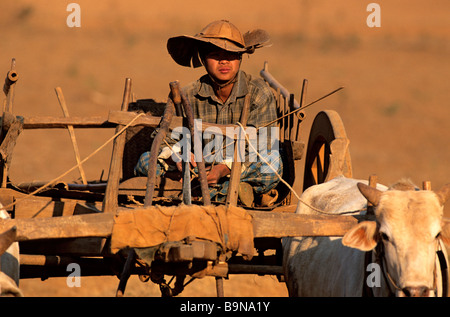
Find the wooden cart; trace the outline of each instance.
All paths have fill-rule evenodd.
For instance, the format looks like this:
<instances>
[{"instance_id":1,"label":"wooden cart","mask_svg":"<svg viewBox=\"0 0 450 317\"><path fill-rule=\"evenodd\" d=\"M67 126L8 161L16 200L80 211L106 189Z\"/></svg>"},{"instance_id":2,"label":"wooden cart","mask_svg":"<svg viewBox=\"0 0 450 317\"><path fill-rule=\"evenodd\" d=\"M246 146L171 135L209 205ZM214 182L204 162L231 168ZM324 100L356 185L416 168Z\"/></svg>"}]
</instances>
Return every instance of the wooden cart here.
<instances>
[{"instance_id":1,"label":"wooden cart","mask_svg":"<svg viewBox=\"0 0 450 317\"><path fill-rule=\"evenodd\" d=\"M163 296L173 296L179 294L188 282L185 277L198 278L212 275L216 278L218 295L223 296L222 282L230 274L273 274L283 281L281 238L292 236L341 236L352 226L366 216L315 216L294 214L298 201L293 192L300 193L309 186L327 181L338 175L352 176L351 161L344 127L338 113L330 110L320 112L314 119L306 148L300 140L299 127L305 115L301 110L324 98L305 105L306 80L299 101L271 76L266 63L260 74L274 90L279 114L280 144L288 157L282 183L277 187L278 197L272 206L245 208L236 204L237 181L231 175L229 199L225 205L212 204L204 200L187 205L182 201L183 189L179 182L157 179L151 171L148 178L134 177L132 170L141 152L157 149L166 132L184 123L178 108L185 105L175 89L166 104L157 103L152 100L133 100L131 92L131 79L126 79L121 111L111 111L106 117L38 117L16 116L12 114L14 86L18 78L13 62L4 87L6 98L2 120L0 159L0 201L14 219L0 221L0 233L15 225L20 246L20 279L35 278L67 277L67 265L74 263L79 265L82 276L96 276L113 275L119 277L118 296L123 295L128 277L132 274L159 284ZM7 176L16 140L23 129L67 129L71 131L82 128L115 129L108 181L85 181L80 184L67 184L57 180L47 183L13 184ZM141 230L140 221L156 222L156 215L167 214L170 209L169 226L165 222L168 218L157 218L165 228L155 226L164 237L150 238L143 233L133 240L123 235L124 230L129 230L131 236ZM168 239L177 233L169 232L187 211L191 212L192 225L188 235L175 240ZM194 228L208 225L208 221L216 224L209 235L200 235ZM239 225L247 226L249 234L243 236L231 225L236 221L241 221ZM155 138L149 138L158 126L159 130ZM165 278L176 277L173 285ZM64 101L59 91L61 106ZM229 241L236 239L238 246Z\"/></svg>"}]
</instances>

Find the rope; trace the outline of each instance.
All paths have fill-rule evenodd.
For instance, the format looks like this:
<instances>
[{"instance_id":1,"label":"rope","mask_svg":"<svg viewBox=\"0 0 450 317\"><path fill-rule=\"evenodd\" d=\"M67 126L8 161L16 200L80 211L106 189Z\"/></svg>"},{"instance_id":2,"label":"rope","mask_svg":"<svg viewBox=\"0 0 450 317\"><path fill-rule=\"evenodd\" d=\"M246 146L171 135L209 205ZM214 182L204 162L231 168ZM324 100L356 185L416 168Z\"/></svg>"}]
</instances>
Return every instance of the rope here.
<instances>
[{"instance_id":1,"label":"rope","mask_svg":"<svg viewBox=\"0 0 450 317\"><path fill-rule=\"evenodd\" d=\"M309 208L319 213L329 215L338 215L349 214L362 211L366 209L364 209L352 211L344 211L340 213L334 213L325 211L315 207L302 200L295 190L289 185L275 169L264 157L259 154L259 153L254 147L249 140L248 136L245 131L244 127L238 122L237 121L237 125L239 125L242 130L249 145L252 149L263 162L274 172L281 182L287 186L291 192L295 195L299 202L303 204Z\"/></svg>"},{"instance_id":2,"label":"rope","mask_svg":"<svg viewBox=\"0 0 450 317\"><path fill-rule=\"evenodd\" d=\"M145 113L140 113L134 117L131 121L120 130L116 133L102 145L93 152L88 156L77 164L65 172L34 191L6 206L3 208L7 209L15 205L24 199L34 195L38 193L42 190L48 187L70 173L91 158L121 134L130 126L141 116L145 115Z\"/></svg>"},{"instance_id":3,"label":"rope","mask_svg":"<svg viewBox=\"0 0 450 317\"><path fill-rule=\"evenodd\" d=\"M165 144L169 147L173 154L175 154L176 157L181 161L182 161L182 159L181 157L173 148L167 141L165 138L164 140L163 140ZM191 181L194 177L198 177L197 173L195 173L194 169L190 167L189 168L189 169L192 174Z\"/></svg>"},{"instance_id":4,"label":"rope","mask_svg":"<svg viewBox=\"0 0 450 317\"><path fill-rule=\"evenodd\" d=\"M283 182L294 194L297 198L299 201L300 199L300 197L296 192L282 177L270 163L257 151L251 143L246 132L244 128L240 122L237 122L237 125L239 125L244 134L248 144L261 160L274 172L281 182Z\"/></svg>"}]
</instances>

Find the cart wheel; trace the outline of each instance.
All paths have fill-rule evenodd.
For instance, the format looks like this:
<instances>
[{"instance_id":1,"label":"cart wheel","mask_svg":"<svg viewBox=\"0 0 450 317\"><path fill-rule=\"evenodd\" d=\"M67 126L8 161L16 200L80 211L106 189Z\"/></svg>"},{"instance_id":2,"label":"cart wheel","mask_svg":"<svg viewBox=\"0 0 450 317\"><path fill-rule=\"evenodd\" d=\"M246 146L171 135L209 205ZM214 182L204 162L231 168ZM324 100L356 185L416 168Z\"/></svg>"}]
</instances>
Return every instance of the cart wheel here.
<instances>
[{"instance_id":1,"label":"cart wheel","mask_svg":"<svg viewBox=\"0 0 450 317\"><path fill-rule=\"evenodd\" d=\"M352 170L350 153L348 148L349 142L347 138L344 126L338 112L331 110L328 110L318 113L313 122L311 129L306 153L304 179L303 190L311 186L325 182L337 176L342 175L346 177L352 177Z\"/></svg>"}]
</instances>

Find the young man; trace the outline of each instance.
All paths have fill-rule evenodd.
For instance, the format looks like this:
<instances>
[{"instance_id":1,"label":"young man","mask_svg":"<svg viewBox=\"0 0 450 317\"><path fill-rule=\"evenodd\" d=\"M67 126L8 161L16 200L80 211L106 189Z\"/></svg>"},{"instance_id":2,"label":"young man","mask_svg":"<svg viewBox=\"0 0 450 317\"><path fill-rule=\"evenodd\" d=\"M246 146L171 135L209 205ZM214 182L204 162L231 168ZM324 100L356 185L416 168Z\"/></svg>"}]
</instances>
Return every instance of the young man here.
<instances>
[{"instance_id":1,"label":"young man","mask_svg":"<svg viewBox=\"0 0 450 317\"><path fill-rule=\"evenodd\" d=\"M243 53L252 54L256 49L265 45L269 40L268 34L262 30L248 32L243 35L230 21L222 20L210 23L201 32L194 36L178 36L169 39L167 44L168 52L177 63L183 66L204 67L207 73L198 80L183 88L183 92L187 97L193 109L195 118L201 119L205 122L232 125L237 123L240 119L246 95L250 96L250 109L247 126L258 128L276 119L276 102L268 85L261 79L255 79L240 70ZM279 181L279 177L273 171L259 156L253 155L251 160L247 160L242 163L239 196L240 200L244 205L251 206L253 202L253 193L261 195L275 188ZM205 157L205 161L211 163L208 170L207 179L211 194L211 201L225 201L228 189L229 179L233 158L225 155L229 151L225 148L222 152L218 151L211 151L213 159ZM259 141L258 145L264 144L262 154L277 171L281 176L283 167L278 149L278 140ZM161 175L175 165L170 160L173 148L163 148L159 157L158 175ZM137 175L146 175L148 168L148 152L142 155L135 169ZM229 139L225 139L224 146L234 148L234 144ZM211 147L215 140L203 138L204 143ZM269 154L266 147L267 143L271 144L272 150ZM181 172L181 164L177 163L176 167ZM262 133L258 133L259 139L263 137ZM270 131L263 136L271 135ZM275 123L270 126L275 127ZM195 162L191 163L195 167ZM249 150L247 146L247 155Z\"/></svg>"}]
</instances>

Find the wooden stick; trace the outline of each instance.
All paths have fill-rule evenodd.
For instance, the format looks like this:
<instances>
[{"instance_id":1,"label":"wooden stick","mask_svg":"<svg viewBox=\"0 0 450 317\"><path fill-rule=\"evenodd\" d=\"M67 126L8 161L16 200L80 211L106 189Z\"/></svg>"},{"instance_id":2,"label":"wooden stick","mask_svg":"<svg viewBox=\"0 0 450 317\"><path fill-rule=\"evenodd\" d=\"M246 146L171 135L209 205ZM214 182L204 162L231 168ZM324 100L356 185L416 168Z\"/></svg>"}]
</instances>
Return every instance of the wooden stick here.
<instances>
[{"instance_id":1,"label":"wooden stick","mask_svg":"<svg viewBox=\"0 0 450 317\"><path fill-rule=\"evenodd\" d=\"M81 160L77 143L74 130L73 125L68 125L67 127L71 140L74 151L75 156L78 167L82 180L82 184L87 184L87 181L85 173L83 168L81 164L80 163ZM55 90L58 100L63 112L64 116L64 117L68 118L69 117L69 113L66 104L64 96L60 87L56 87Z\"/></svg>"},{"instance_id":2,"label":"wooden stick","mask_svg":"<svg viewBox=\"0 0 450 317\"><path fill-rule=\"evenodd\" d=\"M287 118L285 127L286 139L291 140L292 135L291 131L294 125L294 116L289 116ZM286 106L287 112L288 112L292 110L296 110L294 108L294 101L295 99L294 94L290 94L290 96L287 100L287 108Z\"/></svg>"},{"instance_id":3,"label":"wooden stick","mask_svg":"<svg viewBox=\"0 0 450 317\"><path fill-rule=\"evenodd\" d=\"M431 190L431 182L429 181L423 181L423 190Z\"/></svg>"},{"instance_id":4,"label":"wooden stick","mask_svg":"<svg viewBox=\"0 0 450 317\"><path fill-rule=\"evenodd\" d=\"M18 137L22 131L23 127L22 121L18 119L14 118L13 114L4 111L2 121L4 131L1 131L1 143L0 148L1 164L1 187L4 188L6 187L9 170L10 165L12 161L12 154L16 144Z\"/></svg>"},{"instance_id":5,"label":"wooden stick","mask_svg":"<svg viewBox=\"0 0 450 317\"><path fill-rule=\"evenodd\" d=\"M68 125L72 125L75 128L90 128L114 128L118 125L126 125L136 116L135 112L128 111L110 110L108 117L97 116L83 117L71 117L67 118L63 117L39 116L29 116L21 117L23 120L23 129L66 129ZM136 119L131 126L157 127L161 121L161 117L152 116L147 114ZM202 132L209 128L213 127L221 130L223 135L226 135L226 128L229 127L235 128L236 126L231 124L227 125L202 122L201 128ZM183 117L174 117L169 126L169 131L182 126L183 126Z\"/></svg>"},{"instance_id":6,"label":"wooden stick","mask_svg":"<svg viewBox=\"0 0 450 317\"><path fill-rule=\"evenodd\" d=\"M303 81L299 105L301 109L304 106L306 98L307 87L308 83L307 79L304 79ZM301 121L305 118L305 116L304 112L300 111L296 113L298 119L297 123L297 127L296 132L295 139L297 142L300 138L299 131Z\"/></svg>"},{"instance_id":7,"label":"wooden stick","mask_svg":"<svg viewBox=\"0 0 450 317\"><path fill-rule=\"evenodd\" d=\"M269 73L268 68L268 64L267 60L264 64L264 68L260 72L261 78L262 76L266 82L274 89L279 91L282 96L286 99L290 99L290 94L288 90L283 86ZM299 103L295 99L293 103L295 109L300 107Z\"/></svg>"},{"instance_id":8,"label":"wooden stick","mask_svg":"<svg viewBox=\"0 0 450 317\"><path fill-rule=\"evenodd\" d=\"M210 193L207 181L207 178L205 164L203 157L203 151L201 151L201 160L197 162L198 174L198 178L200 183L203 200L203 204L206 206L211 204L210 197ZM194 114L193 110L189 101L182 91L178 88L181 97L183 109L186 116L189 128L191 135L192 140L193 138L194 149L194 153L197 145L201 148L201 144L197 144L195 138L195 132Z\"/></svg>"},{"instance_id":9,"label":"wooden stick","mask_svg":"<svg viewBox=\"0 0 450 317\"><path fill-rule=\"evenodd\" d=\"M223 280L223 278L221 277L216 276L215 278L216 282L216 289L217 297L224 297Z\"/></svg>"},{"instance_id":10,"label":"wooden stick","mask_svg":"<svg viewBox=\"0 0 450 317\"><path fill-rule=\"evenodd\" d=\"M167 102L158 132L152 142L150 152L150 156L148 164L148 170L146 190L144 205L146 207L151 206L153 198L155 186L156 179L156 175L157 155L158 157L160 147L167 134L171 122L175 112L175 107L173 101L169 98Z\"/></svg>"},{"instance_id":11,"label":"wooden stick","mask_svg":"<svg viewBox=\"0 0 450 317\"><path fill-rule=\"evenodd\" d=\"M0 233L14 226L17 228L17 232L16 241L22 241L46 239L80 238L87 237L111 237L114 220L114 215L109 213L95 213L97 214L76 215L72 216L50 217L25 218L15 219L0 219Z\"/></svg>"},{"instance_id":12,"label":"wooden stick","mask_svg":"<svg viewBox=\"0 0 450 317\"><path fill-rule=\"evenodd\" d=\"M176 112L176 116L181 117L183 116L182 106L182 102L179 88L179 84L178 81L177 81L169 83L169 84L171 92L171 97L174 103Z\"/></svg>"},{"instance_id":13,"label":"wooden stick","mask_svg":"<svg viewBox=\"0 0 450 317\"><path fill-rule=\"evenodd\" d=\"M186 158L187 158L185 162L182 162L182 196L184 204L189 205L192 203L191 194L191 178L190 163L191 165L190 158L190 153L185 153ZM180 94L180 90L178 80L169 84L171 92L171 97L174 103L176 111L176 115L180 117L183 116L181 95Z\"/></svg>"},{"instance_id":14,"label":"wooden stick","mask_svg":"<svg viewBox=\"0 0 450 317\"><path fill-rule=\"evenodd\" d=\"M239 146L239 142L242 142L242 140L236 140L234 150L234 160L232 164L231 172L228 190L226 201L226 205L229 206L229 205L236 206L238 197L238 189L240 181L241 171L241 161L237 159L237 157ZM245 97L244 106L242 110L241 117L240 121L243 127L245 127L249 116L250 108L250 96L249 94Z\"/></svg>"},{"instance_id":15,"label":"wooden stick","mask_svg":"<svg viewBox=\"0 0 450 317\"><path fill-rule=\"evenodd\" d=\"M15 84L19 78L15 68L16 63L15 58L13 58L11 64L11 68L9 72L8 71L7 76L5 79L5 83L3 87L3 90L6 96L6 101L3 110L7 112L12 113L13 104L14 96L14 90Z\"/></svg>"},{"instance_id":16,"label":"wooden stick","mask_svg":"<svg viewBox=\"0 0 450 317\"><path fill-rule=\"evenodd\" d=\"M120 277L120 281L116 293L116 297L123 297L124 295L125 290L127 282L131 274L133 266L135 265L136 254L134 250L135 249L130 249L128 253L127 259L125 263Z\"/></svg>"},{"instance_id":17,"label":"wooden stick","mask_svg":"<svg viewBox=\"0 0 450 317\"><path fill-rule=\"evenodd\" d=\"M66 129L68 125L72 125L75 128L115 128L119 124L121 124L127 119L125 118L119 122L109 122L107 117L98 116L86 117L72 117L66 118L62 117L40 116L24 116L23 119L23 129ZM126 116L127 118L136 116L134 113L130 113L130 116ZM116 111L120 113L124 113L126 112Z\"/></svg>"},{"instance_id":18,"label":"wooden stick","mask_svg":"<svg viewBox=\"0 0 450 317\"><path fill-rule=\"evenodd\" d=\"M118 190L120 179L122 172L122 167L123 153L125 144L126 132L124 132L115 139L114 141L109 173L107 186L106 188L102 211L105 212L110 212L115 213L118 206ZM125 112L128 108L131 92L131 79L126 77L122 104L120 109ZM116 132L120 131L124 127L121 125L116 126Z\"/></svg>"}]
</instances>

